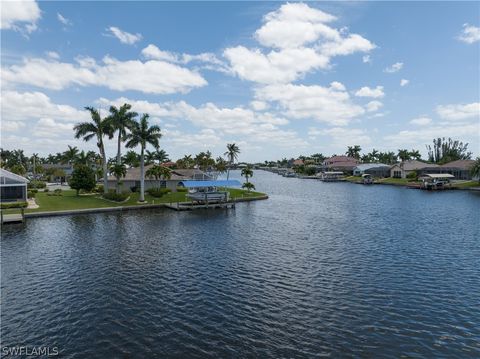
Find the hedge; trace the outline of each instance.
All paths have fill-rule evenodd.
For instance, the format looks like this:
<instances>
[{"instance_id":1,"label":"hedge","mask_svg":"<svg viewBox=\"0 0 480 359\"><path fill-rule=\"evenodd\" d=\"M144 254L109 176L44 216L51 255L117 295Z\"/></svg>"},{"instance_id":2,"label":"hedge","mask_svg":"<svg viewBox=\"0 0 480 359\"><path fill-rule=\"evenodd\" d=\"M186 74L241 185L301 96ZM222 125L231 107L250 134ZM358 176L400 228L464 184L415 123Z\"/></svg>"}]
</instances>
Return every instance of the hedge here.
<instances>
[{"instance_id":1,"label":"hedge","mask_svg":"<svg viewBox=\"0 0 480 359\"><path fill-rule=\"evenodd\" d=\"M29 205L28 204L27 202L23 202L19 201L19 202L4 203L0 203L0 208L3 209L20 208L25 208Z\"/></svg>"},{"instance_id":2,"label":"hedge","mask_svg":"<svg viewBox=\"0 0 480 359\"><path fill-rule=\"evenodd\" d=\"M129 193L120 193L120 194L109 192L110 193L103 194L103 198L107 199L108 200L119 202L121 202L125 201L129 197Z\"/></svg>"},{"instance_id":3,"label":"hedge","mask_svg":"<svg viewBox=\"0 0 480 359\"><path fill-rule=\"evenodd\" d=\"M167 188L151 188L147 190L147 192L148 194L154 197L161 197L166 194L170 192L171 192L171 190Z\"/></svg>"}]
</instances>

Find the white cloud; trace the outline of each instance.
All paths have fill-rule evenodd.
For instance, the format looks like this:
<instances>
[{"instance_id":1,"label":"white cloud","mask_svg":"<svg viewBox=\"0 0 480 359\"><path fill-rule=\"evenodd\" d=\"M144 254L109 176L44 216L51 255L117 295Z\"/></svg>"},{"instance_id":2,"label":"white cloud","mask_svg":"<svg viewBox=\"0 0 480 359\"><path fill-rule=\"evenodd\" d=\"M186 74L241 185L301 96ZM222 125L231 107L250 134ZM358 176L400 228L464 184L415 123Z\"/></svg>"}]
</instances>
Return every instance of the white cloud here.
<instances>
[{"instance_id":1,"label":"white cloud","mask_svg":"<svg viewBox=\"0 0 480 359\"><path fill-rule=\"evenodd\" d=\"M401 79L400 82L400 86L403 87L409 84L409 80L405 79Z\"/></svg>"},{"instance_id":2,"label":"white cloud","mask_svg":"<svg viewBox=\"0 0 480 359\"><path fill-rule=\"evenodd\" d=\"M334 16L313 8L303 3L288 3L283 5L277 10L267 14L264 18L262 27L255 32L255 37L260 44L271 49L266 51L258 48L250 49L243 46L238 46L225 49L224 56L230 63L231 71L243 79L263 84L286 83L294 81L300 78L310 71L330 68L330 58L335 56L348 55L357 52L368 52L376 47L368 40L357 34L347 34L345 30L338 30L324 24L336 20Z\"/></svg>"},{"instance_id":3,"label":"white cloud","mask_svg":"<svg viewBox=\"0 0 480 359\"><path fill-rule=\"evenodd\" d=\"M417 117L419 118L415 118L409 121L410 124L421 126L425 126L430 124L432 123L432 119L428 117Z\"/></svg>"},{"instance_id":4,"label":"white cloud","mask_svg":"<svg viewBox=\"0 0 480 359\"><path fill-rule=\"evenodd\" d=\"M1 131L4 132L15 132L25 127L25 122L15 121L2 120L1 123Z\"/></svg>"},{"instance_id":5,"label":"white cloud","mask_svg":"<svg viewBox=\"0 0 480 359\"><path fill-rule=\"evenodd\" d=\"M392 65L384 69L384 72L389 73L394 73L400 71L403 67L404 64L401 62L397 62Z\"/></svg>"},{"instance_id":6,"label":"white cloud","mask_svg":"<svg viewBox=\"0 0 480 359\"><path fill-rule=\"evenodd\" d=\"M117 27L112 26L106 29L108 31L122 43L131 45L141 40L142 39L142 35L138 33L136 34L129 33L125 31L124 31Z\"/></svg>"},{"instance_id":7,"label":"white cloud","mask_svg":"<svg viewBox=\"0 0 480 359\"><path fill-rule=\"evenodd\" d=\"M371 59L370 55L364 55L362 58L363 63L371 63Z\"/></svg>"},{"instance_id":8,"label":"white cloud","mask_svg":"<svg viewBox=\"0 0 480 359\"><path fill-rule=\"evenodd\" d=\"M1 1L1 8L0 29L11 29L19 31L25 31L29 33L37 29L36 23L42 15L37 3L33 0L25 0L21 1Z\"/></svg>"},{"instance_id":9,"label":"white cloud","mask_svg":"<svg viewBox=\"0 0 480 359\"><path fill-rule=\"evenodd\" d=\"M269 108L269 105L265 102L263 101L259 101L255 100L250 102L251 107L256 111L261 111L265 110Z\"/></svg>"},{"instance_id":10,"label":"white cloud","mask_svg":"<svg viewBox=\"0 0 480 359\"><path fill-rule=\"evenodd\" d=\"M364 147L371 143L371 138L365 130L361 129L339 127L335 127L326 129L319 129L314 127L309 129L308 135L315 139L319 136L328 137L328 139L335 148L338 148L343 150L347 148L347 146L354 144L358 144Z\"/></svg>"},{"instance_id":11,"label":"white cloud","mask_svg":"<svg viewBox=\"0 0 480 359\"><path fill-rule=\"evenodd\" d=\"M349 121L365 112L363 108L351 102L350 97L343 84L334 81L329 87L286 84L270 85L255 89L255 95L258 100L264 101L277 102L284 111L285 115L292 118L299 119L313 119L317 121L337 125L346 125Z\"/></svg>"},{"instance_id":12,"label":"white cloud","mask_svg":"<svg viewBox=\"0 0 480 359\"><path fill-rule=\"evenodd\" d=\"M141 53L145 58L150 59L162 60L172 62L179 62L179 57L177 54L167 51L160 50L158 47L152 44L149 44L148 46L143 49L142 49Z\"/></svg>"},{"instance_id":13,"label":"white cloud","mask_svg":"<svg viewBox=\"0 0 480 359\"><path fill-rule=\"evenodd\" d=\"M370 88L367 86L361 88L355 92L355 96L360 97L382 98L385 96L383 89L383 86L378 86L375 88Z\"/></svg>"},{"instance_id":14,"label":"white cloud","mask_svg":"<svg viewBox=\"0 0 480 359\"><path fill-rule=\"evenodd\" d=\"M55 90L61 90L73 85L82 86L105 86L113 90L123 91L134 90L146 93L164 94L181 93L188 93L192 88L205 86L207 82L200 74L183 67L166 62L153 60L144 62L138 60L122 61L109 57L105 57L102 64L98 64L93 58L78 58L76 63L65 63L53 60L47 60L38 58L24 59L23 65L13 65L7 68L2 68L2 80L7 83L25 84Z\"/></svg>"},{"instance_id":15,"label":"white cloud","mask_svg":"<svg viewBox=\"0 0 480 359\"><path fill-rule=\"evenodd\" d=\"M459 40L466 43L471 44L475 42L480 41L480 27L472 26L474 25L464 24L462 33L458 36L458 40Z\"/></svg>"},{"instance_id":16,"label":"white cloud","mask_svg":"<svg viewBox=\"0 0 480 359\"><path fill-rule=\"evenodd\" d=\"M375 100L366 104L366 110L369 112L374 112L379 110L383 105L383 103L379 101Z\"/></svg>"},{"instance_id":17,"label":"white cloud","mask_svg":"<svg viewBox=\"0 0 480 359\"><path fill-rule=\"evenodd\" d=\"M47 51L46 54L49 58L56 60L57 60L61 57L60 56L57 52L53 51Z\"/></svg>"},{"instance_id":18,"label":"white cloud","mask_svg":"<svg viewBox=\"0 0 480 359\"><path fill-rule=\"evenodd\" d=\"M65 137L69 137L73 136L73 129L74 123L62 123L55 120L51 118L40 118L36 124L33 131L36 137L41 137L43 138L48 137L52 138L53 137L58 137L60 136Z\"/></svg>"},{"instance_id":19,"label":"white cloud","mask_svg":"<svg viewBox=\"0 0 480 359\"><path fill-rule=\"evenodd\" d=\"M71 26L73 24L71 20L63 16L59 13L57 13L57 17L58 21L62 23L63 25L67 26Z\"/></svg>"},{"instance_id":20,"label":"white cloud","mask_svg":"<svg viewBox=\"0 0 480 359\"><path fill-rule=\"evenodd\" d=\"M480 120L480 101L475 103L465 104L457 104L443 105L437 106L436 111L441 118L447 120L454 120L452 121L474 118L478 121Z\"/></svg>"},{"instance_id":21,"label":"white cloud","mask_svg":"<svg viewBox=\"0 0 480 359\"><path fill-rule=\"evenodd\" d=\"M66 122L79 121L84 121L90 119L89 114L85 111L81 111L71 106L58 104L53 103L48 96L40 92L26 92L22 93L14 91L3 91L1 98L1 107L2 129L4 121L24 121L41 118L48 118Z\"/></svg>"}]
</instances>

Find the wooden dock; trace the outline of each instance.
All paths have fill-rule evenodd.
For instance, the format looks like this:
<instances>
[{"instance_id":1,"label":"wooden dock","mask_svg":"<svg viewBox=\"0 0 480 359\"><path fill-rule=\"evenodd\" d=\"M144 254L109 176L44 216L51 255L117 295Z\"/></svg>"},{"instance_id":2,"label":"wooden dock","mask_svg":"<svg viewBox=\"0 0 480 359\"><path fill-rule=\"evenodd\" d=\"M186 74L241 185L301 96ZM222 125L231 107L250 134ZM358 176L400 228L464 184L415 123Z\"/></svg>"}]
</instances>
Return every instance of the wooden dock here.
<instances>
[{"instance_id":1,"label":"wooden dock","mask_svg":"<svg viewBox=\"0 0 480 359\"><path fill-rule=\"evenodd\" d=\"M214 203L200 204L189 202L183 202L167 204L164 204L165 207L178 211L185 211L203 209L216 209L220 208L229 209L227 208L235 209L235 201L230 201L228 202L222 202Z\"/></svg>"}]
</instances>

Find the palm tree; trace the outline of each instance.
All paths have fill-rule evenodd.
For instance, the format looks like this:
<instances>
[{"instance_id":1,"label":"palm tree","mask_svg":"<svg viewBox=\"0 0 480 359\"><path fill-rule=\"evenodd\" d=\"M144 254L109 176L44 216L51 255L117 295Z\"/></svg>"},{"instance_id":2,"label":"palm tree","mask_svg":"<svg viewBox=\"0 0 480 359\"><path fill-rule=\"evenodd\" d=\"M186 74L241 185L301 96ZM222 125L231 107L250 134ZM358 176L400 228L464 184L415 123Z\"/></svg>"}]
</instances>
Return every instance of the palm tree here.
<instances>
[{"instance_id":1,"label":"palm tree","mask_svg":"<svg viewBox=\"0 0 480 359\"><path fill-rule=\"evenodd\" d=\"M37 164L39 161L39 157L38 153L33 153L31 157L32 162L32 166L33 178L36 179L37 165Z\"/></svg>"},{"instance_id":2,"label":"palm tree","mask_svg":"<svg viewBox=\"0 0 480 359\"><path fill-rule=\"evenodd\" d=\"M122 163L118 164L115 162L115 163L111 165L109 169L109 173L115 177L117 181L116 182L116 193L119 194L120 192L120 179L126 176L126 172L127 172L126 166Z\"/></svg>"},{"instance_id":3,"label":"palm tree","mask_svg":"<svg viewBox=\"0 0 480 359\"><path fill-rule=\"evenodd\" d=\"M348 146L346 153L347 156L350 157L357 159L357 160L360 159L361 146L357 145L353 145L355 146Z\"/></svg>"},{"instance_id":4,"label":"palm tree","mask_svg":"<svg viewBox=\"0 0 480 359\"><path fill-rule=\"evenodd\" d=\"M247 191L250 192L251 190L255 190L255 188L254 184L249 182L246 182L242 184L242 188L249 190Z\"/></svg>"},{"instance_id":5,"label":"palm tree","mask_svg":"<svg viewBox=\"0 0 480 359\"><path fill-rule=\"evenodd\" d=\"M154 164L151 168L146 171L146 176L150 178L155 178L158 182L161 178L166 179L170 179L171 177L171 171L169 168L159 165Z\"/></svg>"},{"instance_id":6,"label":"palm tree","mask_svg":"<svg viewBox=\"0 0 480 359\"><path fill-rule=\"evenodd\" d=\"M168 162L170 160L168 155L165 150L162 149L162 150L157 149L154 153L154 157L157 162L158 160L158 164L160 164L164 162Z\"/></svg>"},{"instance_id":7,"label":"palm tree","mask_svg":"<svg viewBox=\"0 0 480 359\"><path fill-rule=\"evenodd\" d=\"M108 117L108 120L114 132L118 130L117 155L117 165L121 164L121 143L125 138L128 130L130 130L134 123L134 119L137 115L137 113L129 110L133 107L129 104L123 104L120 108L114 107L116 106L111 106L109 110L110 114Z\"/></svg>"},{"instance_id":8,"label":"palm tree","mask_svg":"<svg viewBox=\"0 0 480 359\"><path fill-rule=\"evenodd\" d=\"M421 160L421 155L419 151L417 150L413 150L413 149L409 152L409 156L414 159L417 160Z\"/></svg>"},{"instance_id":9,"label":"palm tree","mask_svg":"<svg viewBox=\"0 0 480 359\"><path fill-rule=\"evenodd\" d=\"M245 177L247 183L249 182L249 178L253 176L253 171L251 167L250 166L246 166L248 167L243 168L241 172L241 176Z\"/></svg>"},{"instance_id":10,"label":"palm tree","mask_svg":"<svg viewBox=\"0 0 480 359\"><path fill-rule=\"evenodd\" d=\"M185 156L177 161L177 166L180 168L189 169L193 167L194 165L194 161L192 157L192 155L183 155Z\"/></svg>"},{"instance_id":11,"label":"palm tree","mask_svg":"<svg viewBox=\"0 0 480 359\"><path fill-rule=\"evenodd\" d=\"M136 151L130 150L126 152L122 159L124 164L125 164L130 167L137 167L139 164L140 160L139 155L135 152Z\"/></svg>"},{"instance_id":12,"label":"palm tree","mask_svg":"<svg viewBox=\"0 0 480 359\"><path fill-rule=\"evenodd\" d=\"M88 141L95 137L97 142L97 146L99 150L101 158L102 163L104 188L104 193L108 193L108 180L107 161L103 139L104 136L109 136L107 137L112 138L112 130L110 124L106 119L102 119L98 111L92 107L85 107L86 110L89 111L93 122L85 122L77 124L74 128L75 134L75 138L83 137L83 141Z\"/></svg>"},{"instance_id":13,"label":"palm tree","mask_svg":"<svg viewBox=\"0 0 480 359\"><path fill-rule=\"evenodd\" d=\"M472 174L472 179L476 177L480 184L480 157L477 157L475 161L470 170L471 176Z\"/></svg>"},{"instance_id":14,"label":"palm tree","mask_svg":"<svg viewBox=\"0 0 480 359\"><path fill-rule=\"evenodd\" d=\"M68 164L72 164L75 163L78 157L79 151L77 147L68 145L68 148L62 155L63 160L67 162Z\"/></svg>"},{"instance_id":15,"label":"palm tree","mask_svg":"<svg viewBox=\"0 0 480 359\"><path fill-rule=\"evenodd\" d=\"M144 180L145 176L144 169L144 154L146 146L150 144L157 149L159 148L159 141L162 135L159 126L155 125L149 126L148 122L149 114L144 114L141 119L139 123L135 122L135 123L131 128L131 133L126 136L127 141L126 146L128 148L132 148L137 147L139 144L141 148L140 157L140 202L144 202Z\"/></svg>"},{"instance_id":16,"label":"palm tree","mask_svg":"<svg viewBox=\"0 0 480 359\"><path fill-rule=\"evenodd\" d=\"M221 157L217 157L215 165L215 170L220 174L225 173L227 170L228 163L225 159Z\"/></svg>"},{"instance_id":17,"label":"palm tree","mask_svg":"<svg viewBox=\"0 0 480 359\"><path fill-rule=\"evenodd\" d=\"M230 168L238 158L238 154L240 153L240 149L239 148L235 143L230 143L232 144L227 144L227 151L223 154L228 157L227 158L229 162L229 166L227 170L227 181L229 178L229 174Z\"/></svg>"},{"instance_id":18,"label":"palm tree","mask_svg":"<svg viewBox=\"0 0 480 359\"><path fill-rule=\"evenodd\" d=\"M399 158L403 161L406 161L411 159L410 152L406 149L399 149L397 154Z\"/></svg>"}]
</instances>

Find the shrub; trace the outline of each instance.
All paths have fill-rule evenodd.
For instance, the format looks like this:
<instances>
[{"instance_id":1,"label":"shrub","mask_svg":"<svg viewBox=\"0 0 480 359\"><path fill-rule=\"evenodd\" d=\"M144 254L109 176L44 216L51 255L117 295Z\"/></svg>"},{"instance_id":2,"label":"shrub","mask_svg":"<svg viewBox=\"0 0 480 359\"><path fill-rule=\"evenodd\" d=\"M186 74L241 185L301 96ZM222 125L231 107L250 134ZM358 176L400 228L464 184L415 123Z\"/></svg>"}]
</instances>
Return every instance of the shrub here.
<instances>
[{"instance_id":1,"label":"shrub","mask_svg":"<svg viewBox=\"0 0 480 359\"><path fill-rule=\"evenodd\" d=\"M34 188L33 189L29 189L28 191L36 194L37 192L38 194L38 189Z\"/></svg>"},{"instance_id":2,"label":"shrub","mask_svg":"<svg viewBox=\"0 0 480 359\"><path fill-rule=\"evenodd\" d=\"M152 196L157 198L161 197L170 192L171 192L171 190L167 188L151 188L147 190L147 193Z\"/></svg>"},{"instance_id":3,"label":"shrub","mask_svg":"<svg viewBox=\"0 0 480 359\"><path fill-rule=\"evenodd\" d=\"M93 190L96 186L95 173L89 166L83 165L77 165L74 169L71 177L69 181L69 184L71 188L76 190L78 196L80 190L84 190L89 192Z\"/></svg>"},{"instance_id":4,"label":"shrub","mask_svg":"<svg viewBox=\"0 0 480 359\"><path fill-rule=\"evenodd\" d=\"M44 191L45 192L49 192L49 188L45 188Z\"/></svg>"},{"instance_id":5,"label":"shrub","mask_svg":"<svg viewBox=\"0 0 480 359\"><path fill-rule=\"evenodd\" d=\"M139 192L139 187L135 186L131 186L133 187L130 187L130 190L132 193Z\"/></svg>"},{"instance_id":6,"label":"shrub","mask_svg":"<svg viewBox=\"0 0 480 359\"><path fill-rule=\"evenodd\" d=\"M62 192L62 189L58 188L54 190L54 193L59 194L63 193Z\"/></svg>"},{"instance_id":7,"label":"shrub","mask_svg":"<svg viewBox=\"0 0 480 359\"><path fill-rule=\"evenodd\" d=\"M177 192L186 192L189 190L185 187L177 187Z\"/></svg>"},{"instance_id":8,"label":"shrub","mask_svg":"<svg viewBox=\"0 0 480 359\"><path fill-rule=\"evenodd\" d=\"M122 193L118 194L114 192L110 192L108 193L103 195L103 199L104 198L108 200L119 202L121 202L125 201L129 197L129 193Z\"/></svg>"},{"instance_id":9,"label":"shrub","mask_svg":"<svg viewBox=\"0 0 480 359\"><path fill-rule=\"evenodd\" d=\"M413 181L417 180L418 175L416 171L413 171L409 173L406 176L406 177L409 181Z\"/></svg>"},{"instance_id":10,"label":"shrub","mask_svg":"<svg viewBox=\"0 0 480 359\"><path fill-rule=\"evenodd\" d=\"M29 205L28 204L27 202L20 201L18 202L4 203L0 203L0 209L4 209L19 208L25 208Z\"/></svg>"},{"instance_id":11,"label":"shrub","mask_svg":"<svg viewBox=\"0 0 480 359\"><path fill-rule=\"evenodd\" d=\"M102 185L97 185L95 188L95 192L99 193L103 193L104 191L104 186Z\"/></svg>"},{"instance_id":12,"label":"shrub","mask_svg":"<svg viewBox=\"0 0 480 359\"><path fill-rule=\"evenodd\" d=\"M33 180L29 182L29 187L33 189L37 189L46 188L46 182L37 180Z\"/></svg>"},{"instance_id":13,"label":"shrub","mask_svg":"<svg viewBox=\"0 0 480 359\"><path fill-rule=\"evenodd\" d=\"M27 198L35 198L36 192L30 191L31 190L27 191Z\"/></svg>"}]
</instances>

